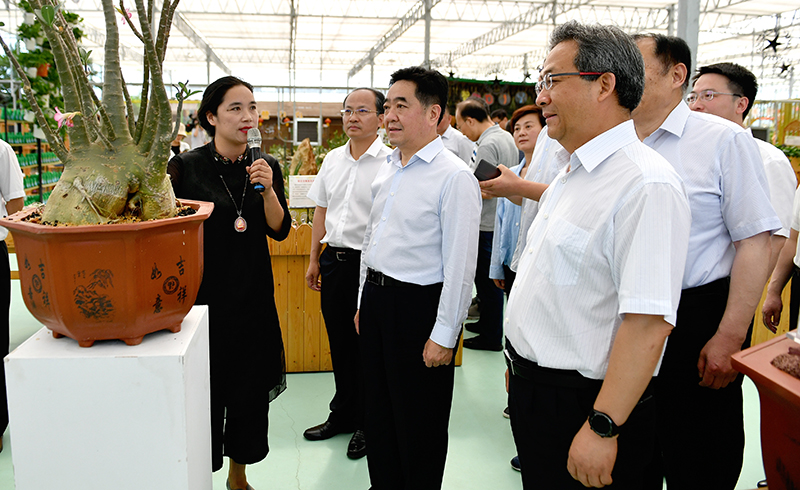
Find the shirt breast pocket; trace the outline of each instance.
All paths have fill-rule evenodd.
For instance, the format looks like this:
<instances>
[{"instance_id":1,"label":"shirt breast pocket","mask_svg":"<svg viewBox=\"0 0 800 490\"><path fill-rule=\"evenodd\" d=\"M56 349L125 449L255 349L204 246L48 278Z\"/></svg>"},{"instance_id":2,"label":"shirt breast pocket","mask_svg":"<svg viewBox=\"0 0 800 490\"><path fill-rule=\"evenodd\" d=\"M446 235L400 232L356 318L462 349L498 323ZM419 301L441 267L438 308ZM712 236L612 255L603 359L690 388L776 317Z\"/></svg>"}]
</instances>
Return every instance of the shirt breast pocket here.
<instances>
[{"instance_id":1,"label":"shirt breast pocket","mask_svg":"<svg viewBox=\"0 0 800 490\"><path fill-rule=\"evenodd\" d=\"M590 238L589 232L562 219L553 217L550 221L539 253L536 258L536 267L548 281L555 285L564 286L571 286L576 284L583 264Z\"/></svg>"}]
</instances>

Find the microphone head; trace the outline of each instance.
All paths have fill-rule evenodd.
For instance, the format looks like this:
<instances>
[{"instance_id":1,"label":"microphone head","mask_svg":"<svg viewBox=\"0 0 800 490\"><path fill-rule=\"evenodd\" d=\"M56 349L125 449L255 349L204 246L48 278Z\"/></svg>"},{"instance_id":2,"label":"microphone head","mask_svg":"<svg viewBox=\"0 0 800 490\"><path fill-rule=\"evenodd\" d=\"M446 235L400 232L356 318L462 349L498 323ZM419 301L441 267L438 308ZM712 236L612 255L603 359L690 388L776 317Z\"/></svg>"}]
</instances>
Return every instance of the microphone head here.
<instances>
[{"instance_id":1,"label":"microphone head","mask_svg":"<svg viewBox=\"0 0 800 490\"><path fill-rule=\"evenodd\" d=\"M260 148L262 140L260 130L257 128L250 128L247 132L247 142L248 148L252 148L256 147Z\"/></svg>"}]
</instances>

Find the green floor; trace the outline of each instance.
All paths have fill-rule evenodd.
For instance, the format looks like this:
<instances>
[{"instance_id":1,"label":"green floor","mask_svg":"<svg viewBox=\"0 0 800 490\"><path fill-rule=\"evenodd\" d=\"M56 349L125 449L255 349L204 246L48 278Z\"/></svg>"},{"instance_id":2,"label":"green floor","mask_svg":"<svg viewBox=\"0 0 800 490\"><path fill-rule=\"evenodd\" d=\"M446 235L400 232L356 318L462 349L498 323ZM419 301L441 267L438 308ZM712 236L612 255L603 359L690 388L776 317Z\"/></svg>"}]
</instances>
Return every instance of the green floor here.
<instances>
[{"instance_id":1,"label":"green floor","mask_svg":"<svg viewBox=\"0 0 800 490\"><path fill-rule=\"evenodd\" d=\"M270 406L270 453L266 460L248 469L249 483L257 490L277 489L282 490L365 490L369 487L366 460L350 461L345 454L349 435L340 435L327 441L310 442L301 437L304 430L325 420L329 401L333 393L333 381L331 373L289 374L287 391ZM508 421L500 415L505 405L503 376L505 368L502 353L473 351L464 352L463 366L456 369L455 390L450 428L450 443L443 488L463 490L480 489L504 490L522 488L519 474L510 468L509 462L515 451ZM747 437L744 468L736 490L754 489L758 481L764 478L760 449L758 396L755 388L748 378L745 382L745 418ZM25 309L17 281L12 281L11 344L12 350L41 327ZM5 449L0 455L0 490L14 489L12 458L13 434L10 430L5 433ZM213 475L214 490L225 490L226 468ZM42 467L46 472L47 462L42 461Z\"/></svg>"}]
</instances>

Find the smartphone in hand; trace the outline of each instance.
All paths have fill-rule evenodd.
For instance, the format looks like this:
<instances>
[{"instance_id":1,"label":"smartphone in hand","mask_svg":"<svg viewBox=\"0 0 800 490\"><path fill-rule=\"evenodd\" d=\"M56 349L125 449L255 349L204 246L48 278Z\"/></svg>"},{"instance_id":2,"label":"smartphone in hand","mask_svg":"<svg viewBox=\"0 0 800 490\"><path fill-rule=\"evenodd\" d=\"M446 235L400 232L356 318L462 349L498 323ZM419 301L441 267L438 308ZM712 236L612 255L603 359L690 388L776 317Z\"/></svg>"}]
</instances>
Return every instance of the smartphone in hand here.
<instances>
[{"instance_id":1,"label":"smartphone in hand","mask_svg":"<svg viewBox=\"0 0 800 490\"><path fill-rule=\"evenodd\" d=\"M484 159L479 161L479 162L474 172L475 177L480 181L484 181L493 179L499 177L501 174L501 172L497 166L493 165Z\"/></svg>"}]
</instances>

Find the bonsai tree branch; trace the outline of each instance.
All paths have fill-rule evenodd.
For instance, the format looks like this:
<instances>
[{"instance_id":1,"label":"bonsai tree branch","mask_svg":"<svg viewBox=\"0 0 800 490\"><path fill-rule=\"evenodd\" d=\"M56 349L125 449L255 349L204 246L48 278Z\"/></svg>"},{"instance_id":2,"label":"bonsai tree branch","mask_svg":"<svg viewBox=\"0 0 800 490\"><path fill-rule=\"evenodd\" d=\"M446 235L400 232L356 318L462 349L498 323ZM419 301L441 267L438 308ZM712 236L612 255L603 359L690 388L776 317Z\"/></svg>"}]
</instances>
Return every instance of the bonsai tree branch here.
<instances>
[{"instance_id":1,"label":"bonsai tree branch","mask_svg":"<svg viewBox=\"0 0 800 490\"><path fill-rule=\"evenodd\" d=\"M143 43L145 42L143 37L141 34L132 22L127 22L134 35ZM119 10L122 15L127 15L127 9L125 8L123 0L120 0L119 6L120 10Z\"/></svg>"},{"instance_id":2,"label":"bonsai tree branch","mask_svg":"<svg viewBox=\"0 0 800 490\"><path fill-rule=\"evenodd\" d=\"M116 22L116 11L111 1L105 1L102 6L106 24L106 36L104 74L104 81L102 105L112 109L108 113L111 126L117 131L117 144L123 144L131 141L131 134L126 134L128 127L123 108L125 107L124 97L122 93L121 66L119 56L119 33Z\"/></svg>"},{"instance_id":3,"label":"bonsai tree branch","mask_svg":"<svg viewBox=\"0 0 800 490\"><path fill-rule=\"evenodd\" d=\"M134 110L132 100L129 94L128 88L123 76L121 73L123 93L125 100L128 125L128 130L132 136L135 132Z\"/></svg>"},{"instance_id":4,"label":"bonsai tree branch","mask_svg":"<svg viewBox=\"0 0 800 490\"><path fill-rule=\"evenodd\" d=\"M146 117L145 117L148 105L149 105L149 90L150 74L148 66L146 64L143 68L143 79L140 100L139 114L136 123L136 130L134 138L135 144L139 145L141 142Z\"/></svg>"},{"instance_id":5,"label":"bonsai tree branch","mask_svg":"<svg viewBox=\"0 0 800 490\"><path fill-rule=\"evenodd\" d=\"M162 115L171 114L169 100L164 85L160 61L160 57L155 49L156 44L149 23L141 23L142 34L145 40L144 46L145 50L145 59L150 68L152 82L154 90L154 98L151 102L150 106L156 117L149 118L151 111L148 109L148 119L145 123L144 132L140 144L149 149L151 155L166 155L170 141L168 136L173 128L169 127L172 123L171 118ZM144 0L136 0L136 5L141 17L145 10ZM156 139L155 134L163 134L162 138ZM162 20L165 13L162 11ZM166 166L166 158L165 160L163 165Z\"/></svg>"},{"instance_id":6,"label":"bonsai tree branch","mask_svg":"<svg viewBox=\"0 0 800 490\"><path fill-rule=\"evenodd\" d=\"M47 122L43 112L34 95L30 82L23 68L16 59L6 43L0 35L0 42L8 58L13 65L18 75L23 82L24 91L36 117L38 123L44 132L47 140L50 144L52 149L62 161L66 162L69 158L69 153L59 135L54 132Z\"/></svg>"}]
</instances>

